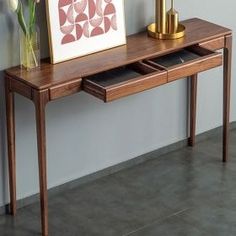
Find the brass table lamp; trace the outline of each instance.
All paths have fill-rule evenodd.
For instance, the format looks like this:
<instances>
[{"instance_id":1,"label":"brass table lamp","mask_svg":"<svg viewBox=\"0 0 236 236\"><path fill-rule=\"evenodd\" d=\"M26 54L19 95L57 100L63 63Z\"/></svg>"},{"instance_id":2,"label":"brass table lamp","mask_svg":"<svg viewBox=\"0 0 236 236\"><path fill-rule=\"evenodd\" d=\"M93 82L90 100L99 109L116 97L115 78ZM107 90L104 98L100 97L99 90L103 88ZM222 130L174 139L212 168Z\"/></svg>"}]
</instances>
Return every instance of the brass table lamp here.
<instances>
[{"instance_id":1,"label":"brass table lamp","mask_svg":"<svg viewBox=\"0 0 236 236\"><path fill-rule=\"evenodd\" d=\"M166 10L166 0L156 0L156 22L148 26L148 33L151 37L159 39L177 39L183 37L185 34L185 27L181 24L179 22L179 17L178 13L174 8L173 0L171 0L171 8L167 13Z\"/></svg>"}]
</instances>

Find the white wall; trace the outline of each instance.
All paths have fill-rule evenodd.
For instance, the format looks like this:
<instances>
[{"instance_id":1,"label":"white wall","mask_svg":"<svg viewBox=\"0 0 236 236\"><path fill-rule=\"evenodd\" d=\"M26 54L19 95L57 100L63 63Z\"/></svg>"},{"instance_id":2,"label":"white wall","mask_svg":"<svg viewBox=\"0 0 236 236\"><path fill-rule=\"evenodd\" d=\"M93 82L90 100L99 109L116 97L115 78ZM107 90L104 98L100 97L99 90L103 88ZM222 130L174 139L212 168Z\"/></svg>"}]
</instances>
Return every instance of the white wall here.
<instances>
[{"instance_id":1,"label":"white wall","mask_svg":"<svg viewBox=\"0 0 236 236\"><path fill-rule=\"evenodd\" d=\"M109 104L105 104L93 97L82 92L79 94L50 103L47 108L48 182L50 187L55 186L127 160L156 149L186 138L186 132L187 103L186 99L187 85L185 79L171 84L119 100ZM18 199L25 197L38 192L38 175L35 126L34 108L31 102L20 96L16 96L16 125L17 165L17 195ZM222 69L215 69L200 75L199 86L197 133L200 133L221 125L222 119ZM191 0L193 1L176 1L176 7L180 11L182 19L198 17L212 21L230 28L236 31L236 25L235 14L236 4L234 0L228 0L227 4L222 0L208 1ZM5 0L0 0L0 71L17 64L18 60L17 27L15 20L5 9ZM140 0L126 0L126 22L128 34L143 30L145 25L153 21L154 1ZM0 119L1 124L0 147L0 206L8 202L8 191L7 183L5 125L4 121L3 76L0 72ZM42 35L42 52L45 57L48 53L44 7L41 3L40 16L40 23ZM233 90L231 120L236 122L236 96ZM231 87L235 90L235 79ZM233 65L233 75L235 76L235 65Z\"/></svg>"}]
</instances>

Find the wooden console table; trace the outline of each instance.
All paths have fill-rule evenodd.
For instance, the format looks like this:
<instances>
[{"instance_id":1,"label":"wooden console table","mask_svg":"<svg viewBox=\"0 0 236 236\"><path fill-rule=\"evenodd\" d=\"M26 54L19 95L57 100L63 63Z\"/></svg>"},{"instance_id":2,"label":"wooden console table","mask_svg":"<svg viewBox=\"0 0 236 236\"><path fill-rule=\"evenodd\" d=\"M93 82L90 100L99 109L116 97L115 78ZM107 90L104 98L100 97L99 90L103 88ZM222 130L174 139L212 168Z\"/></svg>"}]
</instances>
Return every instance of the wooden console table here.
<instances>
[{"instance_id":1,"label":"wooden console table","mask_svg":"<svg viewBox=\"0 0 236 236\"><path fill-rule=\"evenodd\" d=\"M36 113L36 117L40 192L41 212L42 236L48 236L48 210L47 187L46 152L45 117L45 107L48 102L66 96L74 94L82 90L106 102L108 102L171 82L185 77L189 77L191 84L190 89L191 93L190 100L190 132L189 145L193 146L195 142L196 109L197 89L197 73L219 66L223 64L224 68L223 85L223 161L226 162L228 155L229 120L230 106L230 92L231 70L232 42L232 33L229 29L195 18L182 22L186 27L186 36L181 39L170 41L158 40L148 37L146 33L140 33L128 37L127 45L62 63L54 65L49 64L47 61L43 61L40 69L31 72L27 72L17 67L6 70L5 75L8 146L9 175L10 189L10 209L12 214L16 215L16 169L15 146L14 93L20 94L34 102ZM215 51L219 49L223 49L223 54Z\"/></svg>"}]
</instances>

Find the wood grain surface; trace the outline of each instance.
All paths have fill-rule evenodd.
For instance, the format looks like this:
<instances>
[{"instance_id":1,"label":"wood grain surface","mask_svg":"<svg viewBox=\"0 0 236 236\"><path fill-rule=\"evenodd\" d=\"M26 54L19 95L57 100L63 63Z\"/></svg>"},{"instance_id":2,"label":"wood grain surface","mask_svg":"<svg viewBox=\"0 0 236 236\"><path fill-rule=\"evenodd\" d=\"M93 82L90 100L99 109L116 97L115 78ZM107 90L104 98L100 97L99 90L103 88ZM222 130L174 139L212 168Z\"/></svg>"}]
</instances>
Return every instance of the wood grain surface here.
<instances>
[{"instance_id":1,"label":"wood grain surface","mask_svg":"<svg viewBox=\"0 0 236 236\"><path fill-rule=\"evenodd\" d=\"M176 40L158 40L148 37L146 32L141 33L129 36L127 39L127 45L119 47L84 57L53 65L49 63L49 59L42 61L41 69L30 72L26 72L18 67L12 68L5 72L13 78L17 78L27 84L36 89L45 89L59 84L68 82L83 77L101 72L120 66L128 64L151 57L169 53L170 52L181 48L211 40L224 36L227 34L231 34L231 30L223 27L197 18L193 18L182 22L186 27L186 37Z\"/></svg>"}]
</instances>

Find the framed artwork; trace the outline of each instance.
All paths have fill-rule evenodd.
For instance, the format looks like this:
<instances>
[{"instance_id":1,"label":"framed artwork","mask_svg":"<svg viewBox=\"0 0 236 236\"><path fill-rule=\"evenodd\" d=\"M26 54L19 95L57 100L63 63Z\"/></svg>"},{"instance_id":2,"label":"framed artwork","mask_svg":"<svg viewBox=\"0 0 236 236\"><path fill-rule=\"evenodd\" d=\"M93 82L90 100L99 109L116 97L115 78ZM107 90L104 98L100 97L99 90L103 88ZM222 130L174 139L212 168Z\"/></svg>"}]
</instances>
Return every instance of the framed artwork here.
<instances>
[{"instance_id":1,"label":"framed artwork","mask_svg":"<svg viewBox=\"0 0 236 236\"><path fill-rule=\"evenodd\" d=\"M72 59L78 57L93 53L126 44L125 20L124 13L124 0L46 0L47 8L47 15L49 34L51 61L53 64Z\"/></svg>"}]
</instances>

